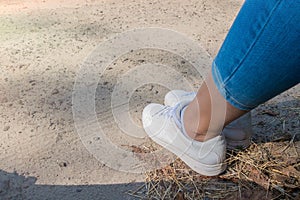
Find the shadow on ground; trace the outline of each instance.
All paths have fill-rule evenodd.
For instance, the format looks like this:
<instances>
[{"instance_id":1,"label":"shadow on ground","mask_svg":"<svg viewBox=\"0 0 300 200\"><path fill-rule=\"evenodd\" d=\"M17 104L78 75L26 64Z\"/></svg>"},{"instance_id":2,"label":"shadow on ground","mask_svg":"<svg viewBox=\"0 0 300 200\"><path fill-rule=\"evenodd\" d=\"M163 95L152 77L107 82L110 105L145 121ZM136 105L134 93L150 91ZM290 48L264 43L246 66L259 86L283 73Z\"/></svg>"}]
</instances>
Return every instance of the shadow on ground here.
<instances>
[{"instance_id":1,"label":"shadow on ground","mask_svg":"<svg viewBox=\"0 0 300 200\"><path fill-rule=\"evenodd\" d=\"M284 141L300 141L300 100L295 97L291 97L288 99L283 99L282 94L272 100L261 105L252 111L252 125L254 133L253 141L257 143L273 142Z\"/></svg>"},{"instance_id":2,"label":"shadow on ground","mask_svg":"<svg viewBox=\"0 0 300 200\"><path fill-rule=\"evenodd\" d=\"M96 200L125 199L137 199L132 196L126 193L138 187L144 183L127 183L123 184L93 185L44 185L36 184L37 178L32 176L26 177L16 173L10 173L0 170L0 199L3 200L10 199L17 200L21 199L42 200L40 199L55 200L59 199L62 200L81 200L91 199Z\"/></svg>"}]
</instances>

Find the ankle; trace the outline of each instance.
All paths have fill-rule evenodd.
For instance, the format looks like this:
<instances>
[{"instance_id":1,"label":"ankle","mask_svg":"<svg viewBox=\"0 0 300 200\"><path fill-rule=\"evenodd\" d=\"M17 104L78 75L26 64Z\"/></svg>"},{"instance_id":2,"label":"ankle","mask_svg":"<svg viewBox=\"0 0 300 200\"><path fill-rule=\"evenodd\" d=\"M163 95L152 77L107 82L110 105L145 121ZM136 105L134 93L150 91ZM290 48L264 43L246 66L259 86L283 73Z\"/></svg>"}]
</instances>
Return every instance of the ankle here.
<instances>
[{"instance_id":1,"label":"ankle","mask_svg":"<svg viewBox=\"0 0 300 200\"><path fill-rule=\"evenodd\" d=\"M200 132L202 133L198 132L187 132L187 135L194 140L202 142L206 140L206 134L207 136L206 132Z\"/></svg>"},{"instance_id":2,"label":"ankle","mask_svg":"<svg viewBox=\"0 0 300 200\"><path fill-rule=\"evenodd\" d=\"M187 115L185 115L187 110L187 107L182 110L181 117L182 130L186 136L187 136L194 140L201 142L208 140L217 136L218 136L220 131L214 130L209 130L209 119L206 119L203 115L202 120L203 121L198 120L200 121L196 124L193 122L195 122L195 118L190 118L187 113Z\"/></svg>"},{"instance_id":3,"label":"ankle","mask_svg":"<svg viewBox=\"0 0 300 200\"><path fill-rule=\"evenodd\" d=\"M221 135L216 131L210 132L206 130L201 130L199 131L185 131L187 136L188 136L192 139L200 142L203 142L213 138L219 135Z\"/></svg>"}]
</instances>

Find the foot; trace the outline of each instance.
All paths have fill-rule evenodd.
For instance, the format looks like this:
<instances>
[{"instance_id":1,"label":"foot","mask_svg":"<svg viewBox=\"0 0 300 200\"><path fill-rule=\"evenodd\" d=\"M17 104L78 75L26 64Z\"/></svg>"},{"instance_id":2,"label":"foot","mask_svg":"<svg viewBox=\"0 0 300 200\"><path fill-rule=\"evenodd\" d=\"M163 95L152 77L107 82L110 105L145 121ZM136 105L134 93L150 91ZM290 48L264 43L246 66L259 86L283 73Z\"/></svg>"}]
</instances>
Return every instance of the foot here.
<instances>
[{"instance_id":1,"label":"foot","mask_svg":"<svg viewBox=\"0 0 300 200\"><path fill-rule=\"evenodd\" d=\"M249 112L236 120L232 122L225 127L222 132L225 137L227 144L227 148L232 150L233 149L244 149L248 147L249 147L252 133L251 118L251 113ZM175 106L178 102L183 101L187 101L191 102L195 97L196 96L196 92L187 92L183 90L172 90L166 94L164 104L167 106L171 106L171 107Z\"/></svg>"},{"instance_id":2,"label":"foot","mask_svg":"<svg viewBox=\"0 0 300 200\"><path fill-rule=\"evenodd\" d=\"M176 155L195 171L203 175L210 176L214 176L223 172L226 168L226 164L224 163L226 152L226 143L223 136L218 136L203 142L195 141L185 134L182 123L181 111L188 105L189 101L183 101L172 107L152 103L144 108L142 119L144 129L151 139L152 139L157 143L170 151Z\"/></svg>"}]
</instances>

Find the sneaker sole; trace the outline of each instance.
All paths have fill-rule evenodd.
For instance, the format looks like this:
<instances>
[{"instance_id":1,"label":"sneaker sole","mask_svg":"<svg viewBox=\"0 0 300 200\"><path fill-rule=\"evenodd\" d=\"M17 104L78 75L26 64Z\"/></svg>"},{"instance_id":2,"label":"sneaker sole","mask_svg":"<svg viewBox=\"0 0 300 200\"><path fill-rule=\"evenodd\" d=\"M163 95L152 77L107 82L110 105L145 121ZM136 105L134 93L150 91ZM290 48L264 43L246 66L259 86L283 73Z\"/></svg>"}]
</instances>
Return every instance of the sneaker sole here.
<instances>
[{"instance_id":1,"label":"sneaker sole","mask_svg":"<svg viewBox=\"0 0 300 200\"><path fill-rule=\"evenodd\" d=\"M225 171L227 167L226 163L222 163L214 165L210 165L204 164L192 158L186 154L182 154L182 152L181 151L177 149L177 147L164 142L163 141L158 139L155 137L151 137L151 139L160 145L173 153L177 156L190 167L193 170L202 175L209 176L215 176L220 174ZM177 155L182 155L180 156Z\"/></svg>"}]
</instances>

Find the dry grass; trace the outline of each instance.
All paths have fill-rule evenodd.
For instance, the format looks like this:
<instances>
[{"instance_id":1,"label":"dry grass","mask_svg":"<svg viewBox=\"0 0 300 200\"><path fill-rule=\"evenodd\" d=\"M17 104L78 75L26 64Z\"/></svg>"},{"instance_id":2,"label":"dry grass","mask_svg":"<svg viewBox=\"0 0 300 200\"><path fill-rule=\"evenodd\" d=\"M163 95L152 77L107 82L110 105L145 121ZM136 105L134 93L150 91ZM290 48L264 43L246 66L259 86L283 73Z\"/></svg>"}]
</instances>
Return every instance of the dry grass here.
<instances>
[{"instance_id":1,"label":"dry grass","mask_svg":"<svg viewBox=\"0 0 300 200\"><path fill-rule=\"evenodd\" d=\"M228 167L225 173L219 176L213 177L208 177L202 176L196 173L178 159L166 167L147 173L145 185L134 191L129 192L130 195L143 199L175 199L179 200L188 199L263 199L300 199L300 159L299 155L300 151L300 142L295 142L292 140L289 142L276 142L257 144L252 144L247 150L238 152L228 152L227 161Z\"/></svg>"}]
</instances>

